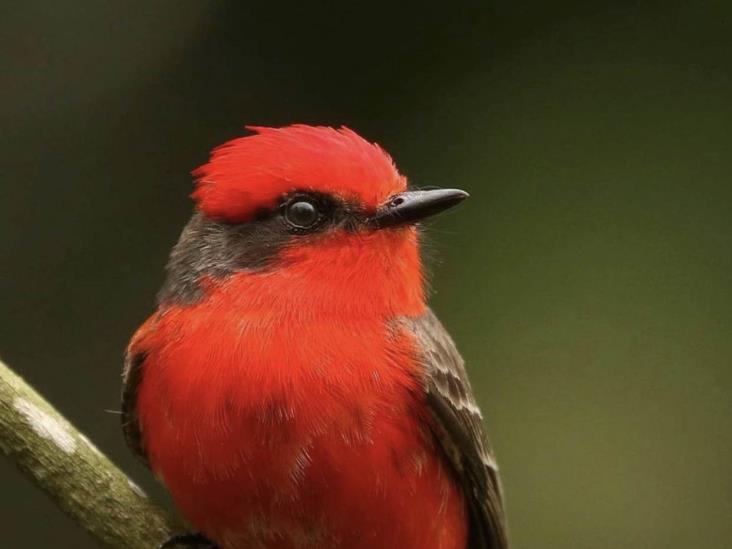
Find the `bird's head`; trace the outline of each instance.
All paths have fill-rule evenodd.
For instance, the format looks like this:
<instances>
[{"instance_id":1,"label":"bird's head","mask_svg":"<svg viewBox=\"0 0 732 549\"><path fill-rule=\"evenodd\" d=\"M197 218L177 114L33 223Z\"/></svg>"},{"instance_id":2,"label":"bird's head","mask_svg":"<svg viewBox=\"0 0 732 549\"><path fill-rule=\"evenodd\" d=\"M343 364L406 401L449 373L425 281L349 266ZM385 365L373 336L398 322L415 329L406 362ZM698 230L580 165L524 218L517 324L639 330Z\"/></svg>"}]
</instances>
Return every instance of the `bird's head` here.
<instances>
[{"instance_id":1,"label":"bird's head","mask_svg":"<svg viewBox=\"0 0 732 549\"><path fill-rule=\"evenodd\" d=\"M193 196L197 209L171 256L168 280L161 293L161 301L191 301L201 297L201 280L224 280L236 274L270 276L274 273L285 274L291 287L305 284L317 295L317 287L331 293L334 287L350 287L353 294L367 294L372 286L402 282L415 287L415 299L423 299L421 268L415 224L425 218L453 206L468 196L466 192L454 189L408 190L406 178L399 173L389 155L377 145L367 141L349 129L296 125L282 128L250 127L254 134L232 140L214 150L208 162L193 172L197 182Z\"/></svg>"}]
</instances>

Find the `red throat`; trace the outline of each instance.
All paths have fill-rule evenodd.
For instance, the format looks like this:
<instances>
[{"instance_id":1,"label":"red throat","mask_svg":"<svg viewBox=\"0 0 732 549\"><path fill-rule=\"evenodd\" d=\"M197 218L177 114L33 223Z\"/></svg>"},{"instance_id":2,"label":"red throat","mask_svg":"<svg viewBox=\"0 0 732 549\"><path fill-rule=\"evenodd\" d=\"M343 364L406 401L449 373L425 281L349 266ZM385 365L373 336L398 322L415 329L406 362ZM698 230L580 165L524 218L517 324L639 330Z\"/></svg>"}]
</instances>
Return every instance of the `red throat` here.
<instances>
[{"instance_id":1,"label":"red throat","mask_svg":"<svg viewBox=\"0 0 732 549\"><path fill-rule=\"evenodd\" d=\"M463 497L430 431L417 342L398 320L422 315L426 309L417 230L413 227L355 231L340 225L324 232L286 241L266 268L235 271L201 279L201 297L192 303L166 303L135 335L129 352L146 357L136 400L144 447L152 468L162 478L185 517L224 549L288 549L321 547L359 549L466 549L469 523ZM297 126L280 130L256 128L257 134L233 141L215 151L209 163L195 172L200 181L194 195L201 213L225 226L254 219L259 209L271 207L292 190L321 192L354 202L367 212L407 186L384 151L348 130Z\"/></svg>"},{"instance_id":2,"label":"red throat","mask_svg":"<svg viewBox=\"0 0 732 549\"><path fill-rule=\"evenodd\" d=\"M137 334L132 348L148 350L144 379L138 398L139 416L151 465L165 483L186 518L220 543L223 549L321 547L409 549L465 549L468 523L462 497L428 433L415 342L391 322L399 316L419 316L425 309L414 229L403 229L397 237L380 242L352 234L350 246L334 239L311 248L291 248L282 258L285 268L268 273L241 273L221 282L210 280L206 297L197 305L164 309Z\"/></svg>"}]
</instances>

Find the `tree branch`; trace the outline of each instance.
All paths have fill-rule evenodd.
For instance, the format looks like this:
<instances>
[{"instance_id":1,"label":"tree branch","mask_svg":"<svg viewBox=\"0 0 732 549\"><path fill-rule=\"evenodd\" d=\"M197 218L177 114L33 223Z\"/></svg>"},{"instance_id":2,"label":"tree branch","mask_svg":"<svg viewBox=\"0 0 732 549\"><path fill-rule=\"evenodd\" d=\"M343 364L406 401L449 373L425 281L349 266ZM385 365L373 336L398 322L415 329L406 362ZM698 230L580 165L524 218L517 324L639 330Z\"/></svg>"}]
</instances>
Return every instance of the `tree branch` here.
<instances>
[{"instance_id":1,"label":"tree branch","mask_svg":"<svg viewBox=\"0 0 732 549\"><path fill-rule=\"evenodd\" d=\"M170 537L174 523L162 510L151 503L140 489L81 433L25 382L0 361L0 450L17 464L20 470L47 493L67 514L105 546L122 549L148 549L156 547Z\"/></svg>"}]
</instances>

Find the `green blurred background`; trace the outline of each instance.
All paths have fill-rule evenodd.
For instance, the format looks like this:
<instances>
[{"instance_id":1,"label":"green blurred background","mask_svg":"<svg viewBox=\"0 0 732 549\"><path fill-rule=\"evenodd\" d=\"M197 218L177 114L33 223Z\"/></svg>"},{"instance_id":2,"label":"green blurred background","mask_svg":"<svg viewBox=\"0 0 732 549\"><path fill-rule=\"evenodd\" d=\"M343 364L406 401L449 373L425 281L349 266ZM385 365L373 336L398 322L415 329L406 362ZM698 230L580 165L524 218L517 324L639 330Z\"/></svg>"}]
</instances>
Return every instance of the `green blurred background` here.
<instances>
[{"instance_id":1,"label":"green blurred background","mask_svg":"<svg viewBox=\"0 0 732 549\"><path fill-rule=\"evenodd\" d=\"M119 428L118 397L122 349L135 327L151 312L166 256L189 212L190 169L205 161L209 148L242 132L244 123L277 125L295 122L347 125L385 146L414 184L458 186L473 194L463 207L430 225L434 304L464 353L502 466L514 548L729 548L732 537L732 363L732 6L727 2L462 2L440 3L256 2L87 2L5 3L0 20L0 163L3 171L0 210L0 354L141 483L159 495L149 474L126 451ZM0 547L88 548L94 544L5 460L0 460Z\"/></svg>"}]
</instances>

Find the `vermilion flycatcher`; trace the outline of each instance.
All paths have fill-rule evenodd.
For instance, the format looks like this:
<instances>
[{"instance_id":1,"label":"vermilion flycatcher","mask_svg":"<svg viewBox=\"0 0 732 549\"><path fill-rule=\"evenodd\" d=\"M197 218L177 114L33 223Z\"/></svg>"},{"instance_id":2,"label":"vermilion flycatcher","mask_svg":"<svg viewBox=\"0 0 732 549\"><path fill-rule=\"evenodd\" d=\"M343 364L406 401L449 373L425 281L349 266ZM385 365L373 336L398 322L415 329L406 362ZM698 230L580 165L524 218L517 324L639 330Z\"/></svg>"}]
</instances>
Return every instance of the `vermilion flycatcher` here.
<instances>
[{"instance_id":1,"label":"vermilion flycatcher","mask_svg":"<svg viewBox=\"0 0 732 549\"><path fill-rule=\"evenodd\" d=\"M196 210L172 252L157 312L138 329L129 347L124 375L123 418L127 442L165 484L182 514L202 534L177 536L172 542L229 549L341 548L346 549L495 549L508 547L497 470L462 361L449 335L427 305L416 222L461 202L468 194L454 189L410 190L384 150L348 130L298 125L278 129L253 127L254 135L235 139L213 151L209 162L194 172Z\"/></svg>"}]
</instances>

